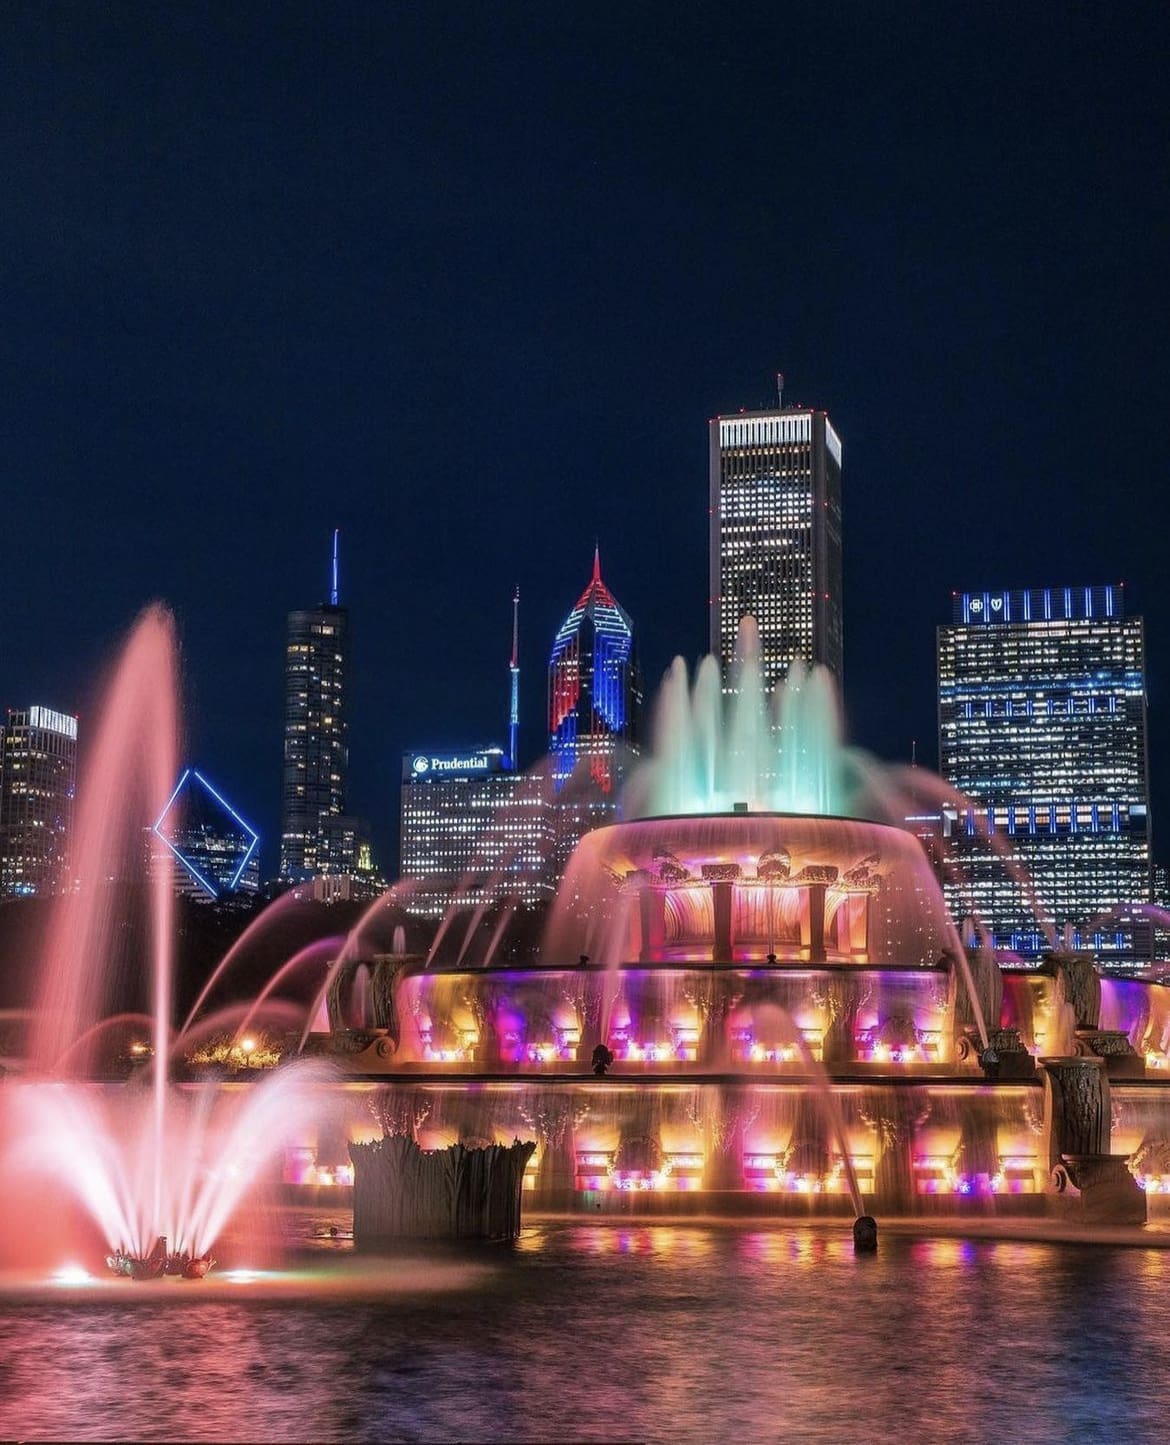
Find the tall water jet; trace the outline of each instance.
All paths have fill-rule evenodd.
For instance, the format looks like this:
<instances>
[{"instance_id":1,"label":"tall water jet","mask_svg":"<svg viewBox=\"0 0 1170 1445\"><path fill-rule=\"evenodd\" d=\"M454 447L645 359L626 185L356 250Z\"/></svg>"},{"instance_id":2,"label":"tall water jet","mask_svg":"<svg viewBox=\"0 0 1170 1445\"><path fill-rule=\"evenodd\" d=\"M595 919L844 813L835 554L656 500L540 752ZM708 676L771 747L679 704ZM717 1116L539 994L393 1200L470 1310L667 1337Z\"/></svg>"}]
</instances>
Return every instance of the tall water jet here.
<instances>
[{"instance_id":1,"label":"tall water jet","mask_svg":"<svg viewBox=\"0 0 1170 1445\"><path fill-rule=\"evenodd\" d=\"M80 783L72 853L74 886L58 900L52 915L42 961L29 1060L33 1073L52 1075L65 1050L102 1016L107 1002L102 992L111 982L109 969L100 965L114 955L113 934L120 921L109 885L114 880L141 878L144 830L154 823L174 786L178 755L174 627L170 613L156 604L142 613L115 669ZM151 895L151 937L155 1030L169 1028L170 930L171 896L169 881L160 873ZM91 1060L74 1054L70 1071L86 1073Z\"/></svg>"},{"instance_id":2,"label":"tall water jet","mask_svg":"<svg viewBox=\"0 0 1170 1445\"><path fill-rule=\"evenodd\" d=\"M652 755L631 781L624 800L625 817L728 813L745 804L749 811L831 815L847 809L853 760L842 744L840 715L832 677L823 667L806 668L797 661L770 698L764 689L760 670L758 633L753 619L745 618L739 629L732 690L724 694L718 660L708 656L699 664L691 687L683 659L676 659L664 680L655 712Z\"/></svg>"},{"instance_id":3,"label":"tall water jet","mask_svg":"<svg viewBox=\"0 0 1170 1445\"><path fill-rule=\"evenodd\" d=\"M156 604L141 614L114 669L79 786L71 889L56 902L47 931L24 1076L5 1093L5 1132L22 1177L51 1176L77 1198L103 1233L118 1269L137 1278L164 1266L206 1272L210 1246L256 1174L293 1124L290 1104L308 1116L311 1102L301 1090L313 1071L275 1075L233 1100L212 1087L178 1101L170 1085L173 993L173 885L167 870L150 868L141 953L124 960L121 934L134 935L129 912L149 869L144 840L171 797L178 768L178 715L175 635L171 614ZM148 1091L134 1077L122 1085L95 1082L95 1048L109 1033L112 997L129 983L149 995L149 1045L138 1045L151 1077Z\"/></svg>"}]
</instances>

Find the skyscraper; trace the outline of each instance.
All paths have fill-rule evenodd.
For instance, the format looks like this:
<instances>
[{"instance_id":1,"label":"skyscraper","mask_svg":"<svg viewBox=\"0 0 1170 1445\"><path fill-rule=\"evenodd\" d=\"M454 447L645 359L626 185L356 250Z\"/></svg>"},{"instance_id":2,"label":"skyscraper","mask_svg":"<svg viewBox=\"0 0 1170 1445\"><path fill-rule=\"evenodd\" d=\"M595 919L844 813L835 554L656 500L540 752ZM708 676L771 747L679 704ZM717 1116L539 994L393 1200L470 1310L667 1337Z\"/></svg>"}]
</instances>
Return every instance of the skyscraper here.
<instances>
[{"instance_id":1,"label":"skyscraper","mask_svg":"<svg viewBox=\"0 0 1170 1445\"><path fill-rule=\"evenodd\" d=\"M558 877L575 843L586 831L614 820L628 759L638 751L642 691L632 622L601 578L599 550L595 550L593 572L589 583L557 633L549 663L548 692L551 775L556 796Z\"/></svg>"},{"instance_id":2,"label":"skyscraper","mask_svg":"<svg viewBox=\"0 0 1170 1445\"><path fill-rule=\"evenodd\" d=\"M550 657L548 685L550 745L555 783L559 789L582 761L587 763L589 775L604 794L610 795L620 782L622 750L637 750L642 694L632 622L601 578L599 549L595 549L593 572L590 582L558 631Z\"/></svg>"},{"instance_id":3,"label":"skyscraper","mask_svg":"<svg viewBox=\"0 0 1170 1445\"><path fill-rule=\"evenodd\" d=\"M351 873L357 860L345 855L352 832L337 823L346 816L346 789L348 764L347 685L349 658L349 612L339 603L338 534L334 532L330 600L314 609L289 613L285 660L285 692L280 879L295 882L319 875Z\"/></svg>"},{"instance_id":4,"label":"skyscraper","mask_svg":"<svg viewBox=\"0 0 1170 1445\"><path fill-rule=\"evenodd\" d=\"M69 889L69 848L76 780L77 742L77 717L35 705L25 709L10 709L0 735L0 896L51 895Z\"/></svg>"},{"instance_id":5,"label":"skyscraper","mask_svg":"<svg viewBox=\"0 0 1170 1445\"><path fill-rule=\"evenodd\" d=\"M975 914L996 947L1034 955L1046 946L1017 863L1027 871L1039 910L1057 929L1082 927L1116 905L1150 900L1151 874L1147 760L1147 709L1142 619L1125 617L1121 588L1103 586L957 594L952 624L938 628L940 771L974 805L951 819L951 877L945 886L954 914Z\"/></svg>"},{"instance_id":6,"label":"skyscraper","mask_svg":"<svg viewBox=\"0 0 1170 1445\"><path fill-rule=\"evenodd\" d=\"M778 405L776 409L717 417L710 422L710 651L721 659L726 686L741 618L751 614L758 624L764 685L769 692L784 679L791 662L798 657L807 665L824 664L840 682L842 671L841 443L825 411Z\"/></svg>"},{"instance_id":7,"label":"skyscraper","mask_svg":"<svg viewBox=\"0 0 1170 1445\"><path fill-rule=\"evenodd\" d=\"M554 832L545 779L538 774L510 771L504 751L496 746L457 752L420 750L404 755L401 794L401 878L410 885L403 893L403 904L409 912L439 917L452 905L461 907L510 901L529 906L549 901L553 894L552 867Z\"/></svg>"}]
</instances>

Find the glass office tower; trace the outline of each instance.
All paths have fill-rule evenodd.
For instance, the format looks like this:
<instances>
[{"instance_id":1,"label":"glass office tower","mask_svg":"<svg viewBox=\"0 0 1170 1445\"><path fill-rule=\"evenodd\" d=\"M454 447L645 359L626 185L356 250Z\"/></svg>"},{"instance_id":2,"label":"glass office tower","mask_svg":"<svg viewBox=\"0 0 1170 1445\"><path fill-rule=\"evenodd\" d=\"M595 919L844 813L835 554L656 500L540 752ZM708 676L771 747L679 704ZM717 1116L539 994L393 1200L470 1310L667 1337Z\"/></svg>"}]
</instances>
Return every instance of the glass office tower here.
<instances>
[{"instance_id":1,"label":"glass office tower","mask_svg":"<svg viewBox=\"0 0 1170 1445\"><path fill-rule=\"evenodd\" d=\"M356 867L352 841L355 830L345 827L348 758L347 689L349 661L349 621L347 609L339 604L337 538L334 532L332 583L329 602L311 610L297 610L288 615L285 661L285 691L280 879L295 882L321 875L351 874Z\"/></svg>"},{"instance_id":2,"label":"glass office tower","mask_svg":"<svg viewBox=\"0 0 1170 1445\"><path fill-rule=\"evenodd\" d=\"M971 802L949 818L951 875L944 885L955 916L977 918L984 936L998 948L1034 956L1048 945L1037 912L1058 930L1082 932L1120 905L1147 902L1152 897L1147 749L1147 707L1142 619L1125 616L1121 588L1102 586L956 594L952 624L937 629L940 774Z\"/></svg>"},{"instance_id":3,"label":"glass office tower","mask_svg":"<svg viewBox=\"0 0 1170 1445\"><path fill-rule=\"evenodd\" d=\"M46 896L65 891L72 885L69 870L69 846L76 784L78 719L74 716L36 705L25 709L9 709L0 734L0 896Z\"/></svg>"},{"instance_id":4,"label":"glass office tower","mask_svg":"<svg viewBox=\"0 0 1170 1445\"><path fill-rule=\"evenodd\" d=\"M841 681L843 654L841 506L841 443L824 410L780 408L714 418L710 424L710 651L721 660L725 682L730 678L738 627L743 617L751 614L758 623L764 683L769 692L784 678L793 659L825 666Z\"/></svg>"},{"instance_id":5,"label":"glass office tower","mask_svg":"<svg viewBox=\"0 0 1170 1445\"><path fill-rule=\"evenodd\" d=\"M466 908L511 901L527 907L550 901L553 895L552 862L554 843L553 816L544 779L540 774L511 772L503 749L492 747L459 752L418 750L403 757L400 818L402 899L407 912L440 918L451 906Z\"/></svg>"}]
</instances>

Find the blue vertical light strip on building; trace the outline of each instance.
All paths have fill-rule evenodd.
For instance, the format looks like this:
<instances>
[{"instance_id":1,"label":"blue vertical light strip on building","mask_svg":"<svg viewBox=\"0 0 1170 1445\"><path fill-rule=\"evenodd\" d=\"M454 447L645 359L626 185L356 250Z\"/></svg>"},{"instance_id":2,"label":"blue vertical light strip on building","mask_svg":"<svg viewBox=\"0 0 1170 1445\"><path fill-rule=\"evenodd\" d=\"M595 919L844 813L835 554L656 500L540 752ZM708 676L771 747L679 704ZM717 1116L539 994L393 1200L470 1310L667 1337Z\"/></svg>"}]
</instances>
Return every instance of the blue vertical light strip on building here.
<instances>
[{"instance_id":1,"label":"blue vertical light strip on building","mask_svg":"<svg viewBox=\"0 0 1170 1445\"><path fill-rule=\"evenodd\" d=\"M513 621L512 650L510 664L510 706L509 729L509 766L512 771L518 770L519 685L518 640L518 618L519 588L517 584L513 599Z\"/></svg>"}]
</instances>

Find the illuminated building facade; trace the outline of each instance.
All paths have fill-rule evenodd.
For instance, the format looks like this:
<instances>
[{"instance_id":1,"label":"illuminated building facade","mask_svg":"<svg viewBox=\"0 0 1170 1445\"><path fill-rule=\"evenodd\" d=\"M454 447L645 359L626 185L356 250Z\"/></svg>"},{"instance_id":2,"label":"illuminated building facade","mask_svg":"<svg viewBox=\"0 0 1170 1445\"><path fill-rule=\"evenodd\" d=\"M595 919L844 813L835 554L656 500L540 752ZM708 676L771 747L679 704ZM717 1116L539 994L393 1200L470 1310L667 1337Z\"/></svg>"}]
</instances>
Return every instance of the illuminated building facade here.
<instances>
[{"instance_id":1,"label":"illuminated building facade","mask_svg":"<svg viewBox=\"0 0 1170 1445\"><path fill-rule=\"evenodd\" d=\"M725 681L729 678L739 624L749 614L758 624L763 681L767 692L783 681L793 660L825 665L840 682L843 652L841 502L841 443L824 410L781 407L714 418L710 423L710 651L721 660Z\"/></svg>"},{"instance_id":2,"label":"illuminated building facade","mask_svg":"<svg viewBox=\"0 0 1170 1445\"><path fill-rule=\"evenodd\" d=\"M1075 943L1088 925L1119 905L1147 903L1151 895L1150 821L1148 804L1147 707L1142 619L1124 616L1122 589L1108 586L957 594L952 624L938 629L938 684L941 775L974 804L949 818L947 901L956 917L973 916L995 947L1033 956L1048 946L1037 922L1037 912ZM1031 880L1032 900L1015 866L1018 862Z\"/></svg>"},{"instance_id":3,"label":"illuminated building facade","mask_svg":"<svg viewBox=\"0 0 1170 1445\"><path fill-rule=\"evenodd\" d=\"M255 896L259 889L257 847L260 837L198 769L186 768L153 828L158 863L171 869L177 891L199 902L216 902L236 895Z\"/></svg>"},{"instance_id":4,"label":"illuminated building facade","mask_svg":"<svg viewBox=\"0 0 1170 1445\"><path fill-rule=\"evenodd\" d=\"M589 583L557 633L549 663L548 694L551 776L556 799L558 879L576 842L586 832L616 820L619 795L631 758L638 753L642 690L632 622L601 578L599 551L595 550L593 572Z\"/></svg>"},{"instance_id":5,"label":"illuminated building facade","mask_svg":"<svg viewBox=\"0 0 1170 1445\"><path fill-rule=\"evenodd\" d=\"M362 830L339 822L347 817L346 798L348 759L347 687L349 663L349 611L338 603L337 536L335 532L330 602L315 609L291 612L288 617L285 662L285 693L280 878L294 883L323 875L349 875L357 869L354 840Z\"/></svg>"},{"instance_id":6,"label":"illuminated building facade","mask_svg":"<svg viewBox=\"0 0 1170 1445\"><path fill-rule=\"evenodd\" d=\"M597 550L591 580L557 633L549 663L548 692L550 744L554 785L558 792L583 762L601 793L612 797L622 780L622 754L637 751L642 692L632 623L602 579Z\"/></svg>"},{"instance_id":7,"label":"illuminated building facade","mask_svg":"<svg viewBox=\"0 0 1170 1445\"><path fill-rule=\"evenodd\" d=\"M509 901L528 907L552 899L554 887L551 865L555 833L546 784L540 775L509 771L503 749L493 747L455 752L414 751L403 756L400 817L402 900L407 911L426 916L441 917L450 906L465 907Z\"/></svg>"},{"instance_id":8,"label":"illuminated building facade","mask_svg":"<svg viewBox=\"0 0 1170 1445\"><path fill-rule=\"evenodd\" d=\"M53 895L70 888L69 851L76 781L78 719L74 716L36 705L25 709L9 709L0 734L0 897Z\"/></svg>"}]
</instances>

